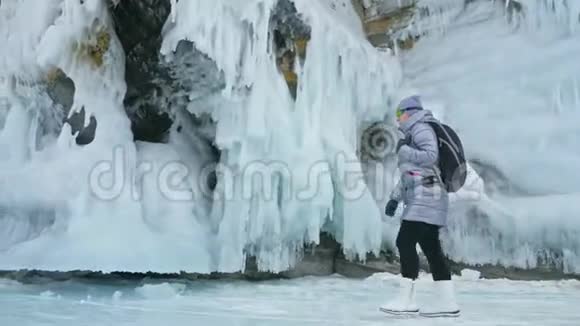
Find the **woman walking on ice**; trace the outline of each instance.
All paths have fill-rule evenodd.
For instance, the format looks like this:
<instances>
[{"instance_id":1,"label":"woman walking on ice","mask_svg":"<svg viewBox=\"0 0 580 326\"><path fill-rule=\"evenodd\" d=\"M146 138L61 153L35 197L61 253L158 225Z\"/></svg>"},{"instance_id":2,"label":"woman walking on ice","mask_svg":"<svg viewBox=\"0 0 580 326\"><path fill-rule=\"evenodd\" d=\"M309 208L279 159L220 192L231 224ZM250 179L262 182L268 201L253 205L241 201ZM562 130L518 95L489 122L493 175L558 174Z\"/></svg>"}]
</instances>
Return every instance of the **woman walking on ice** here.
<instances>
[{"instance_id":1,"label":"woman walking on ice","mask_svg":"<svg viewBox=\"0 0 580 326\"><path fill-rule=\"evenodd\" d=\"M449 268L446 262L439 238L439 230L446 225L449 201L447 191L440 175L439 166L440 155L438 139L436 132L430 123L439 123L428 110L424 110L419 96L412 96L402 100L397 109L396 114L399 127L406 137L397 143L398 167L401 173L401 179L392 193L385 209L386 215L393 216L401 200L405 205L402 220L396 243L400 255L402 280L400 291L393 300L380 307L381 311L392 314L419 314L426 317L459 316L460 310L455 299L454 289ZM419 244L428 261L435 285L437 300L428 306L419 308L415 302L416 282L419 272L419 260L416 247Z\"/></svg>"}]
</instances>

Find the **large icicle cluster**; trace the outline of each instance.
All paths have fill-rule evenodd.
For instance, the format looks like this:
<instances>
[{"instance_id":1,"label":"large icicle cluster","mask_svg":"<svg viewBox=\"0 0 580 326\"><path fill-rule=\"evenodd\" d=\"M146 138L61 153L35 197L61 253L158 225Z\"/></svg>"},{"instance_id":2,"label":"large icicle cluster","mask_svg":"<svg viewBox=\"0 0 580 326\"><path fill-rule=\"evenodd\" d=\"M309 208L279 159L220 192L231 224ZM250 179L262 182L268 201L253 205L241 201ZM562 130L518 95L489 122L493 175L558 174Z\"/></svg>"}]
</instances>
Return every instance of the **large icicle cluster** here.
<instances>
[{"instance_id":1,"label":"large icicle cluster","mask_svg":"<svg viewBox=\"0 0 580 326\"><path fill-rule=\"evenodd\" d=\"M360 23L348 1L294 1L298 11L311 28L305 63L296 68L299 82L296 101L291 98L284 80L276 68L270 26L270 14L277 2L272 0L233 1L212 1L193 0L177 2L174 16L168 21L162 53L170 56L180 40L192 40L197 48L213 59L225 75L226 85L221 102L210 112L217 122L216 142L223 155L218 171L220 175L212 212L212 221L218 226L219 270L227 271L236 270L243 266L246 254L256 255L260 268L276 271L284 270L292 265L304 243L318 242L320 233L326 226L337 238L348 255L364 258L367 252L377 252L381 244L381 214L362 179L362 171L356 152L360 134L358 127L364 119L381 117L400 76L397 63L390 57L377 51L365 42ZM354 182L359 188L352 190L348 182ZM254 183L255 178L263 178L262 182Z\"/></svg>"},{"instance_id":2,"label":"large icicle cluster","mask_svg":"<svg viewBox=\"0 0 580 326\"><path fill-rule=\"evenodd\" d=\"M0 223L5 236L0 244L0 269L16 269L187 272L241 271L249 254L256 257L261 270L282 271L294 265L306 243L318 243L321 231L331 232L342 245L347 256L365 258L368 252L378 253L381 246L381 213L364 181L357 152L361 129L367 120L381 120L402 75L396 58L375 49L366 41L359 19L348 1L294 1L297 10L311 30L306 59L295 67L299 82L295 100L276 64L272 35L271 16L276 0L233 1L175 1L166 24L161 52L170 62L181 39L190 41L222 70L226 86L222 93L207 97L192 93L191 113L209 113L217 125L215 143L221 151L216 189L209 194L199 187L210 173L215 154L207 143L196 141L198 132L189 115L178 110L166 144L134 142L123 101L126 93L124 52L114 32L106 0L54 1L5 0L0 4L1 43L11 45L0 49L0 74L3 90L0 103L0 141L3 147L0 176ZM46 97L46 86L57 74L70 78L75 86L72 108L67 111ZM97 128L94 139L86 146L75 143L76 130L63 120L63 116L81 115L81 129L93 120ZM37 16L30 25L29 14Z\"/></svg>"},{"instance_id":3,"label":"large icicle cluster","mask_svg":"<svg viewBox=\"0 0 580 326\"><path fill-rule=\"evenodd\" d=\"M572 0L517 0L523 7L523 17L529 26L537 30L542 30L557 28L562 28L569 33L574 33L580 30L580 2Z\"/></svg>"},{"instance_id":4,"label":"large icicle cluster","mask_svg":"<svg viewBox=\"0 0 580 326\"><path fill-rule=\"evenodd\" d=\"M187 147L176 154L180 138L175 136L172 144L159 148L145 144L135 144L123 103L125 92L125 59L122 47L115 35L105 0L69 1L48 1L39 7L36 1L14 0L1 2L0 10L1 22L8 27L1 43L11 43L12 47L2 47L0 73L3 81L6 122L0 133L3 145L0 176L0 221L3 234L0 269L82 270L175 272L180 270L210 272L210 262L203 228L195 220L194 202L169 202L158 192L157 166L169 160L182 161L195 150ZM63 109L48 101L45 87L54 73L65 74L73 80L75 86L74 101L68 116L84 111L85 126L93 116L97 123L95 139L87 146L78 146L68 123L63 125L57 138L46 142L43 147L36 146L43 115ZM38 16L31 28L27 27L30 12ZM187 163L195 165L196 160Z\"/></svg>"}]
</instances>

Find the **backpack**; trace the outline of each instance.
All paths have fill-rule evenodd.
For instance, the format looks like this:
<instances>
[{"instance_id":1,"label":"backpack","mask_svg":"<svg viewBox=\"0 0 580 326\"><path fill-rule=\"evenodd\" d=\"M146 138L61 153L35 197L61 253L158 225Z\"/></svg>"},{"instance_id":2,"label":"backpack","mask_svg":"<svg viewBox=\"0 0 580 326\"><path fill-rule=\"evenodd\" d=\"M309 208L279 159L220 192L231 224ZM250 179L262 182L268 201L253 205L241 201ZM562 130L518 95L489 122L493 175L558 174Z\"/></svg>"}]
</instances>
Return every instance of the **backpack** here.
<instances>
[{"instance_id":1,"label":"backpack","mask_svg":"<svg viewBox=\"0 0 580 326\"><path fill-rule=\"evenodd\" d=\"M438 162L441 179L446 188L447 192L452 193L457 192L465 183L467 175L467 166L462 143L456 132L448 125L435 121L426 121L434 130L438 140L439 156L439 162Z\"/></svg>"}]
</instances>

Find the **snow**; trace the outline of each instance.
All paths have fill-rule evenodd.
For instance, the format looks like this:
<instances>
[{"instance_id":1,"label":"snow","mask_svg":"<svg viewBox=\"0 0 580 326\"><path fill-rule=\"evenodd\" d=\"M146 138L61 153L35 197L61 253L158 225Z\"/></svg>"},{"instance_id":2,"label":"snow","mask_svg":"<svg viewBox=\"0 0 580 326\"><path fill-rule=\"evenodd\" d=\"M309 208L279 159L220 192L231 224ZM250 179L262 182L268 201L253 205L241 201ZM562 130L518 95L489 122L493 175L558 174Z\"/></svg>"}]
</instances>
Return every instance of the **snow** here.
<instances>
[{"instance_id":1,"label":"snow","mask_svg":"<svg viewBox=\"0 0 580 326\"><path fill-rule=\"evenodd\" d=\"M40 2L33 0L5 0L0 7L0 37L2 44L0 51L0 80L7 75L13 74L27 78L37 77L41 72L38 66L35 64L39 49L38 44L47 28L52 24L58 15L60 0L49 0Z\"/></svg>"},{"instance_id":2,"label":"snow","mask_svg":"<svg viewBox=\"0 0 580 326\"><path fill-rule=\"evenodd\" d=\"M126 325L273 325L417 325L527 325L558 326L576 325L579 316L576 307L580 303L577 293L580 288L579 281L516 282L503 280L481 280L471 277L460 277L456 278L457 298L462 310L462 316L456 319L398 319L389 317L380 312L377 308L387 300L390 293L397 290L398 276L386 274L379 274L364 280L351 280L339 277L309 278L287 281L271 281L262 283L244 282L217 282L169 283L137 285L99 285L70 282L39 285L25 285L2 281L0 285L0 324L5 325L101 325L105 324ZM418 285L418 302L424 306L435 299L429 274L423 275ZM49 290L53 295L42 295ZM122 291L122 296L114 295Z\"/></svg>"}]
</instances>

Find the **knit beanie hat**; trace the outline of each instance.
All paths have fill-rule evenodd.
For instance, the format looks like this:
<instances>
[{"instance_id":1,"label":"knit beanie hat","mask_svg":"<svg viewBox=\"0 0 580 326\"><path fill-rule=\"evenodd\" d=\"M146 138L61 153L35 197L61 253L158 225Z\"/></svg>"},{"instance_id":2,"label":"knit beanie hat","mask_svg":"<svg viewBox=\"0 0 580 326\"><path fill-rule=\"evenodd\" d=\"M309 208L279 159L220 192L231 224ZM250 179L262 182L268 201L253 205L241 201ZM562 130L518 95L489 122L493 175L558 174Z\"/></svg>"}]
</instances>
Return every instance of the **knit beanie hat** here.
<instances>
[{"instance_id":1,"label":"knit beanie hat","mask_svg":"<svg viewBox=\"0 0 580 326\"><path fill-rule=\"evenodd\" d=\"M401 110L405 110L412 109L422 110L422 104L420 98L420 96L416 95L412 95L414 96L407 97L402 100L397 108L397 109Z\"/></svg>"}]
</instances>

